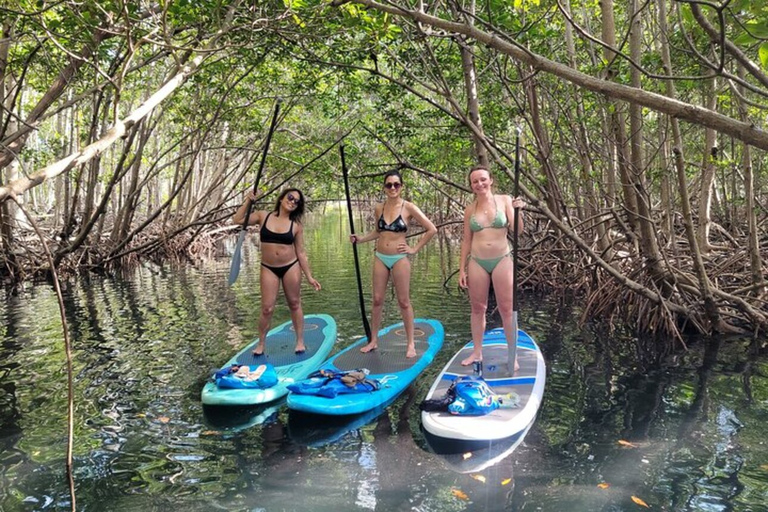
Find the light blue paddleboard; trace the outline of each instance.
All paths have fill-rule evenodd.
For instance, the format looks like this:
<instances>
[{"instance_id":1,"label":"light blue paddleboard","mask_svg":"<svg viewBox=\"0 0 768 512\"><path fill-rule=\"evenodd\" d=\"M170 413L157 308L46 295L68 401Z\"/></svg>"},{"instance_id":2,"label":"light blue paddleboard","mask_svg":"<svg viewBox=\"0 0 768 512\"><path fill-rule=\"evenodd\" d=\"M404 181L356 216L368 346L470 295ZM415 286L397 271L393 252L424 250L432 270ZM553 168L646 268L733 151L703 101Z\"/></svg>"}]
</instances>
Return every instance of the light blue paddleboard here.
<instances>
[{"instance_id":1,"label":"light blue paddleboard","mask_svg":"<svg viewBox=\"0 0 768 512\"><path fill-rule=\"evenodd\" d=\"M518 330L517 355L520 369L513 374L508 366L508 349L503 330L498 328L486 332L483 339L483 378L493 391L500 395L515 393L519 398L517 408L500 408L486 415L472 416L453 415L447 412L422 412L422 423L425 431L435 437L428 440L431 446L440 446L438 452L450 452L453 444L456 450L466 449L469 443L477 442L479 447L488 442L511 438L525 432L535 418L543 397L546 371L544 359L539 348L532 338L522 330ZM426 399L439 399L444 397L453 380L460 376L473 374L473 366L461 366L461 361L472 354L473 343L469 341L446 365L428 392Z\"/></svg>"},{"instance_id":2,"label":"light blue paddleboard","mask_svg":"<svg viewBox=\"0 0 768 512\"><path fill-rule=\"evenodd\" d=\"M402 322L379 331L378 348L374 351L362 354L359 349L369 342L365 337L339 353L323 364L321 368L333 371L346 371L365 368L369 370L369 378L379 380L382 385L380 389L369 392L339 395L333 398L290 393L287 402L289 409L317 414L334 415L360 414L380 406L398 395L428 366L444 342L444 330L442 324L436 320L426 319L416 319L414 325L414 337L417 356L413 358L405 358L407 342Z\"/></svg>"},{"instance_id":3,"label":"light blue paddleboard","mask_svg":"<svg viewBox=\"0 0 768 512\"><path fill-rule=\"evenodd\" d=\"M304 338L307 349L304 354L294 354L296 339L291 321L287 322L269 331L267 335L265 354L261 356L255 356L251 353L259 340L255 340L223 365L225 367L235 364L247 365L254 369L261 364L272 363L278 375L278 382L275 386L265 389L236 389L220 388L213 382L207 382L202 391L202 403L206 405L253 405L273 401L287 394L287 386L306 377L320 366L330 353L337 336L337 325L330 315L318 314L304 316Z\"/></svg>"}]
</instances>

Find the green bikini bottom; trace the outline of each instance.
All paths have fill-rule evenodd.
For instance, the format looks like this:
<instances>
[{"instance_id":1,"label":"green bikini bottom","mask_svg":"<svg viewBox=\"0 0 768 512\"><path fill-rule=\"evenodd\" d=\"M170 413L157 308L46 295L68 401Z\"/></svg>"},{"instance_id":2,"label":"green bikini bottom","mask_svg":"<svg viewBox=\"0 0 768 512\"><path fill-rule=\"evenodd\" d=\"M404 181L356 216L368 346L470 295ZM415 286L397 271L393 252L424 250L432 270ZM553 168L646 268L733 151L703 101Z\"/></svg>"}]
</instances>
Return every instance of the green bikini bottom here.
<instances>
[{"instance_id":1,"label":"green bikini bottom","mask_svg":"<svg viewBox=\"0 0 768 512\"><path fill-rule=\"evenodd\" d=\"M472 260L473 260L485 270L488 274L492 274L493 271L500 261L504 258L510 256L511 252L509 251L501 256L493 258L479 258L474 256L470 256Z\"/></svg>"}]
</instances>

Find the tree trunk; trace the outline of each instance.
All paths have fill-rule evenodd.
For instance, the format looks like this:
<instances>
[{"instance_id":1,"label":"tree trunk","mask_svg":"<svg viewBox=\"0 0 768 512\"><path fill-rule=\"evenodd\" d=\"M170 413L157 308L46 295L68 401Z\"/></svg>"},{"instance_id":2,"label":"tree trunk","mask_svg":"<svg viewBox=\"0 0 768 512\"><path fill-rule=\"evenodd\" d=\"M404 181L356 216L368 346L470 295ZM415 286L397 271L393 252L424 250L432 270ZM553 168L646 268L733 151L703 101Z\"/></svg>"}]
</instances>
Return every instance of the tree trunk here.
<instances>
[{"instance_id":1,"label":"tree trunk","mask_svg":"<svg viewBox=\"0 0 768 512\"><path fill-rule=\"evenodd\" d=\"M674 158L684 225L687 238L700 293L704 302L704 310L710 325L700 325L703 331L709 331L720 326L721 322L720 315L713 295L712 286L706 272L703 260L696 236L688 190L687 177L683 152L683 142L678 121L675 117L670 117L669 121L672 129ZM671 76L673 71L669 49L667 42L669 34L666 22L667 17L666 0L658 0L658 20L661 36L662 61L666 73ZM672 99L676 96L674 81L669 80L665 82L667 95Z\"/></svg>"},{"instance_id":2,"label":"tree trunk","mask_svg":"<svg viewBox=\"0 0 768 512\"><path fill-rule=\"evenodd\" d=\"M709 238L711 223L711 211L713 190L715 177L716 133L712 128L705 128L705 139L703 155L701 180L700 181L698 208L698 223L697 234L699 246L703 255L707 255L711 249ZM713 77L705 82L705 108L714 111L717 103L716 96L716 79Z\"/></svg>"}]
</instances>

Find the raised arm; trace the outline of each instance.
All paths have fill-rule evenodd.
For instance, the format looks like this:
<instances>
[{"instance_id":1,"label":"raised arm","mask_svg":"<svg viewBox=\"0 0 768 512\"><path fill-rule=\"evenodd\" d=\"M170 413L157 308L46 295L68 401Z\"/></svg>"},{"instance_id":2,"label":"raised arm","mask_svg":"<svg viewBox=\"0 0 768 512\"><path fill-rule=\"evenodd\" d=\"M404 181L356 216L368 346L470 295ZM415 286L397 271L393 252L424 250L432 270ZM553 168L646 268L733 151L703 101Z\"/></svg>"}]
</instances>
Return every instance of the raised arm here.
<instances>
[{"instance_id":1,"label":"raised arm","mask_svg":"<svg viewBox=\"0 0 768 512\"><path fill-rule=\"evenodd\" d=\"M242 225L247 211L249 202L254 202L256 198L252 190L251 190L246 194L246 198L245 200L232 217L232 224ZM264 211L260 211L252 209L248 221L248 225L260 225L263 221Z\"/></svg>"}]
</instances>

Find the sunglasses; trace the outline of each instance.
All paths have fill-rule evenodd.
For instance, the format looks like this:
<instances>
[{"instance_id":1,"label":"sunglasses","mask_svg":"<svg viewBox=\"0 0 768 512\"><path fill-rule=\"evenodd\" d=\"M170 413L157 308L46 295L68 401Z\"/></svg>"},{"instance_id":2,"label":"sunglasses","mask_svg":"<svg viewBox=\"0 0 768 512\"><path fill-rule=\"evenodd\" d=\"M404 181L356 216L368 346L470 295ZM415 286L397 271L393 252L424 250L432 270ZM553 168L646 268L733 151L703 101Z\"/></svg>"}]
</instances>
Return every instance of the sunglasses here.
<instances>
[{"instance_id":1,"label":"sunglasses","mask_svg":"<svg viewBox=\"0 0 768 512\"><path fill-rule=\"evenodd\" d=\"M388 189L392 189L394 188L396 190L401 188L402 184L398 182L389 182L384 184L384 187Z\"/></svg>"},{"instance_id":2,"label":"sunglasses","mask_svg":"<svg viewBox=\"0 0 768 512\"><path fill-rule=\"evenodd\" d=\"M287 193L286 199L290 202L297 205L301 202L301 197L299 196L294 196L294 195L289 193L288 195Z\"/></svg>"}]
</instances>

